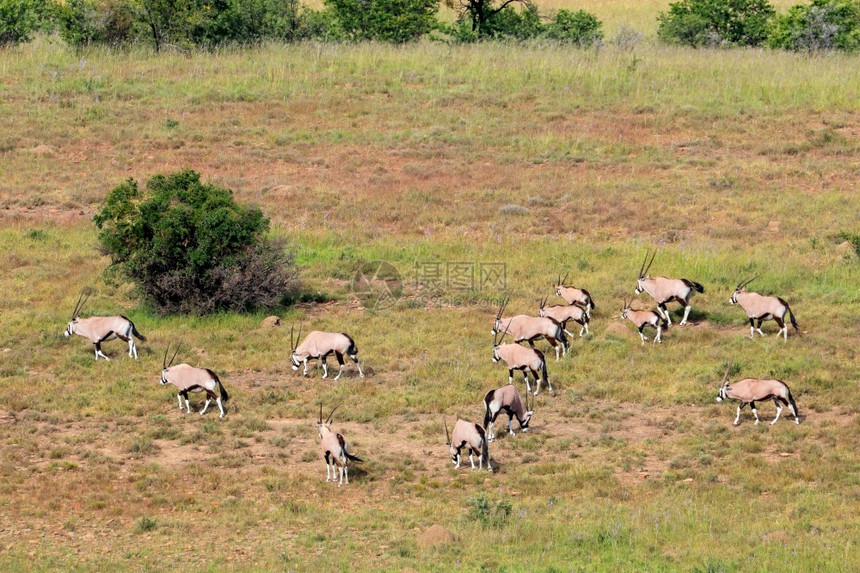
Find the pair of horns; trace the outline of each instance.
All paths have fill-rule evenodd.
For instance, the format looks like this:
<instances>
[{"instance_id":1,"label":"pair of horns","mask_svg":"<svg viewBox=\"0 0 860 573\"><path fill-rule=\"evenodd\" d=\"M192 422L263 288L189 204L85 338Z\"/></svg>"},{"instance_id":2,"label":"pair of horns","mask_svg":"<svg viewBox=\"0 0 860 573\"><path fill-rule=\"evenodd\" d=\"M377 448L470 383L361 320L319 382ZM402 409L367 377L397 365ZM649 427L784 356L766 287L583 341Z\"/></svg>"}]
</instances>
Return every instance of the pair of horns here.
<instances>
[{"instance_id":1,"label":"pair of horns","mask_svg":"<svg viewBox=\"0 0 860 573\"><path fill-rule=\"evenodd\" d=\"M291 352L295 352L297 346L301 338L302 324L301 323L298 331L298 335L294 340L293 338L294 328L295 327L291 326L291 332L290 336L291 340Z\"/></svg>"},{"instance_id":2,"label":"pair of horns","mask_svg":"<svg viewBox=\"0 0 860 573\"><path fill-rule=\"evenodd\" d=\"M556 285L554 286L563 286L568 277L569 273L570 272L566 273L563 279L561 278L561 274L559 273L558 277L558 281Z\"/></svg>"},{"instance_id":3,"label":"pair of horns","mask_svg":"<svg viewBox=\"0 0 860 573\"><path fill-rule=\"evenodd\" d=\"M320 403L319 417L319 421L318 423L322 425L327 424L331 421L332 416L339 406L339 405L334 408L329 415L325 422L323 422L322 417L322 403Z\"/></svg>"},{"instance_id":4,"label":"pair of horns","mask_svg":"<svg viewBox=\"0 0 860 573\"><path fill-rule=\"evenodd\" d=\"M725 384L728 378L731 369L733 364L733 360L730 360L729 364L728 365L722 381L720 385L721 385Z\"/></svg>"},{"instance_id":5,"label":"pair of horns","mask_svg":"<svg viewBox=\"0 0 860 573\"><path fill-rule=\"evenodd\" d=\"M508 292L503 299L496 316L497 319L500 319L509 302L512 294Z\"/></svg>"},{"instance_id":6,"label":"pair of horns","mask_svg":"<svg viewBox=\"0 0 860 573\"><path fill-rule=\"evenodd\" d=\"M169 362L167 362L167 356L170 347L170 343L168 343L163 359L163 368L166 369L170 367L175 359L181 346L182 342L180 341L176 348L174 353Z\"/></svg>"},{"instance_id":7,"label":"pair of horns","mask_svg":"<svg viewBox=\"0 0 860 573\"><path fill-rule=\"evenodd\" d=\"M627 300L625 296L624 301L624 306L622 309L622 310L631 309L632 307L633 298L631 298L629 302Z\"/></svg>"},{"instance_id":8,"label":"pair of horns","mask_svg":"<svg viewBox=\"0 0 860 573\"><path fill-rule=\"evenodd\" d=\"M82 292L74 308L74 309L71 317L73 321L76 317L78 317L81 311L85 304L88 300L90 296L90 293L86 293L86 297L84 296L84 292Z\"/></svg>"},{"instance_id":9,"label":"pair of horns","mask_svg":"<svg viewBox=\"0 0 860 573\"><path fill-rule=\"evenodd\" d=\"M540 303L540 307L538 307L542 310L544 309L548 300L548 296L545 296Z\"/></svg>"},{"instance_id":10,"label":"pair of horns","mask_svg":"<svg viewBox=\"0 0 860 573\"><path fill-rule=\"evenodd\" d=\"M639 272L639 277L640 279L645 277L650 269L656 255L656 249L652 254L650 262L648 262L646 267L646 262L648 259L648 252L646 249L646 254Z\"/></svg>"},{"instance_id":11,"label":"pair of horns","mask_svg":"<svg viewBox=\"0 0 860 573\"><path fill-rule=\"evenodd\" d=\"M761 276L762 275L757 275L752 278L742 282L738 284L738 285L735 290L739 290L746 287L747 285Z\"/></svg>"},{"instance_id":12,"label":"pair of horns","mask_svg":"<svg viewBox=\"0 0 860 573\"><path fill-rule=\"evenodd\" d=\"M499 336L497 340L497 335L494 335L493 345L494 347L498 345L504 338L505 335L507 334L513 318L511 318L505 328L500 337Z\"/></svg>"}]
</instances>

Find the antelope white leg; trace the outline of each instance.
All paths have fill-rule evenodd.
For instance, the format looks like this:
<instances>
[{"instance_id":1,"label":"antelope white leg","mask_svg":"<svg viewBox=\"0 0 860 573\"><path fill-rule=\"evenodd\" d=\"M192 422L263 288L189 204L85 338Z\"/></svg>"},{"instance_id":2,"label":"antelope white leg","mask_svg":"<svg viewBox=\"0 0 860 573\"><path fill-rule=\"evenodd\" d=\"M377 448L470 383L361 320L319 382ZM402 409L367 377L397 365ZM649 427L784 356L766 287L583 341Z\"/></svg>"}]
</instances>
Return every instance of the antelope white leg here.
<instances>
[{"instance_id":1,"label":"antelope white leg","mask_svg":"<svg viewBox=\"0 0 860 573\"><path fill-rule=\"evenodd\" d=\"M658 325L657 330L657 334L654 340L655 343L662 343L661 332L662 334L662 327Z\"/></svg>"},{"instance_id":2,"label":"antelope white leg","mask_svg":"<svg viewBox=\"0 0 860 573\"><path fill-rule=\"evenodd\" d=\"M307 359L304 359L303 363L304 367L303 371L303 375L307 375L308 371L307 364Z\"/></svg>"},{"instance_id":3,"label":"antelope white leg","mask_svg":"<svg viewBox=\"0 0 860 573\"><path fill-rule=\"evenodd\" d=\"M754 335L755 331L753 326L750 326L750 338L753 339L754 339Z\"/></svg>"},{"instance_id":4,"label":"antelope white leg","mask_svg":"<svg viewBox=\"0 0 860 573\"><path fill-rule=\"evenodd\" d=\"M741 411L741 407L739 406L738 405L736 420L735 418L734 424L736 427L739 423L739 419Z\"/></svg>"},{"instance_id":5,"label":"antelope white leg","mask_svg":"<svg viewBox=\"0 0 860 573\"><path fill-rule=\"evenodd\" d=\"M555 347L556 359L556 361L559 361L559 347L557 344Z\"/></svg>"},{"instance_id":6,"label":"antelope white leg","mask_svg":"<svg viewBox=\"0 0 860 573\"><path fill-rule=\"evenodd\" d=\"M129 339L129 356L134 358L136 359L137 358L136 353L136 351L133 340L130 336Z\"/></svg>"},{"instance_id":7,"label":"antelope white leg","mask_svg":"<svg viewBox=\"0 0 860 573\"><path fill-rule=\"evenodd\" d=\"M456 457L456 462L455 469L459 469L460 467L460 461L461 457L459 453L458 453Z\"/></svg>"},{"instance_id":8,"label":"antelope white leg","mask_svg":"<svg viewBox=\"0 0 860 573\"><path fill-rule=\"evenodd\" d=\"M323 375L322 378L327 378L327 364L325 358L322 358Z\"/></svg>"},{"instance_id":9,"label":"antelope white leg","mask_svg":"<svg viewBox=\"0 0 860 573\"><path fill-rule=\"evenodd\" d=\"M346 484L348 485L349 481L348 480L348 466L345 465L343 470Z\"/></svg>"},{"instance_id":10,"label":"antelope white leg","mask_svg":"<svg viewBox=\"0 0 860 573\"><path fill-rule=\"evenodd\" d=\"M331 480L331 466L329 462L327 461L326 460L326 465L327 475L326 482L330 482Z\"/></svg>"},{"instance_id":11,"label":"antelope white leg","mask_svg":"<svg viewBox=\"0 0 860 573\"><path fill-rule=\"evenodd\" d=\"M648 340L642 332L641 331L639 332L641 340L641 344L644 345L646 340Z\"/></svg>"},{"instance_id":12,"label":"antelope white leg","mask_svg":"<svg viewBox=\"0 0 860 573\"><path fill-rule=\"evenodd\" d=\"M179 407L181 411L182 409L183 411L182 399L181 394L178 394Z\"/></svg>"},{"instance_id":13,"label":"antelope white leg","mask_svg":"<svg viewBox=\"0 0 860 573\"><path fill-rule=\"evenodd\" d=\"M555 393L549 378L547 376L547 380L546 381L550 392L552 396L555 396Z\"/></svg>"},{"instance_id":14,"label":"antelope white leg","mask_svg":"<svg viewBox=\"0 0 860 573\"><path fill-rule=\"evenodd\" d=\"M220 396L216 400L216 402L218 406L220 411L220 415L219 418L223 418L225 414Z\"/></svg>"},{"instance_id":15,"label":"antelope white leg","mask_svg":"<svg viewBox=\"0 0 860 573\"><path fill-rule=\"evenodd\" d=\"M350 356L350 358L354 361L358 368L360 377L364 377L360 362L357 358L356 356Z\"/></svg>"},{"instance_id":16,"label":"antelope white leg","mask_svg":"<svg viewBox=\"0 0 860 573\"><path fill-rule=\"evenodd\" d=\"M533 395L535 396L539 393L541 381L541 377L536 377L536 389ZM531 391L530 390L527 384L527 391Z\"/></svg>"},{"instance_id":17,"label":"antelope white leg","mask_svg":"<svg viewBox=\"0 0 860 573\"><path fill-rule=\"evenodd\" d=\"M185 399L186 405L186 414L190 412L190 402L188 398Z\"/></svg>"},{"instance_id":18,"label":"antelope white leg","mask_svg":"<svg viewBox=\"0 0 860 573\"><path fill-rule=\"evenodd\" d=\"M752 408L752 411L754 415L756 420L755 422L756 426L760 422L759 418L757 414L757 410L756 408Z\"/></svg>"},{"instance_id":19,"label":"antelope white leg","mask_svg":"<svg viewBox=\"0 0 860 573\"><path fill-rule=\"evenodd\" d=\"M569 336L573 337L573 334L569 331L566 329L564 329L565 334L567 334ZM580 337L581 335L582 331L580 331Z\"/></svg>"},{"instance_id":20,"label":"antelope white leg","mask_svg":"<svg viewBox=\"0 0 860 573\"><path fill-rule=\"evenodd\" d=\"M203 415L207 409L211 401L211 399L207 397L205 404L203 409L201 410L200 415Z\"/></svg>"},{"instance_id":21,"label":"antelope white leg","mask_svg":"<svg viewBox=\"0 0 860 573\"><path fill-rule=\"evenodd\" d=\"M527 391L530 391L530 386L527 373L526 374L525 369L523 372L524 376L524 380L527 388ZM509 383L512 383L512 377L509 378Z\"/></svg>"},{"instance_id":22,"label":"antelope white leg","mask_svg":"<svg viewBox=\"0 0 860 573\"><path fill-rule=\"evenodd\" d=\"M340 364L338 374L335 378L334 380L337 381L340 377L342 373L344 366Z\"/></svg>"},{"instance_id":23,"label":"antelope white leg","mask_svg":"<svg viewBox=\"0 0 860 573\"><path fill-rule=\"evenodd\" d=\"M777 407L777 412L776 416L772 422L770 423L771 425L775 424L778 419L779 419L781 412L783 408L780 406Z\"/></svg>"},{"instance_id":24,"label":"antelope white leg","mask_svg":"<svg viewBox=\"0 0 860 573\"><path fill-rule=\"evenodd\" d=\"M473 460L473 454L471 450L470 451L469 456L471 467L471 469L474 469L475 467Z\"/></svg>"},{"instance_id":25,"label":"antelope white leg","mask_svg":"<svg viewBox=\"0 0 860 573\"><path fill-rule=\"evenodd\" d=\"M759 328L754 329L763 337L765 337L766 336L764 332Z\"/></svg>"},{"instance_id":26,"label":"antelope white leg","mask_svg":"<svg viewBox=\"0 0 860 573\"><path fill-rule=\"evenodd\" d=\"M682 320L680 323L681 327L687 323L688 316L690 312L691 308L691 305L686 305L684 315Z\"/></svg>"}]
</instances>

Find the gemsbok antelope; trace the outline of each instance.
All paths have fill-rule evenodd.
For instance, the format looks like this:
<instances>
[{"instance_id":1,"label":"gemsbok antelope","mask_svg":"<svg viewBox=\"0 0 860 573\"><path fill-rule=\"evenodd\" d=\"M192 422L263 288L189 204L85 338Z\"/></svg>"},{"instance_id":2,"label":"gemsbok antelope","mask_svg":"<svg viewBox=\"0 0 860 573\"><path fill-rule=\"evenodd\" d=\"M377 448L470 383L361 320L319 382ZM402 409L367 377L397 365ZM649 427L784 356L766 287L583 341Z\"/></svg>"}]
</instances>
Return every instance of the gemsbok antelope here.
<instances>
[{"instance_id":1,"label":"gemsbok antelope","mask_svg":"<svg viewBox=\"0 0 860 573\"><path fill-rule=\"evenodd\" d=\"M291 356L292 368L295 372L303 365L303 376L308 374L308 360L320 358L323 369L323 378L327 378L327 357L334 352L339 364L338 374L333 380L339 380L344 368L344 355L346 355L357 365L360 377L364 377L360 362L357 357L358 350L353 339L345 333L338 333L318 331L311 331L302 342L296 346L301 335L301 326L294 342L292 338L293 332L291 327L291 345L292 351Z\"/></svg>"},{"instance_id":2,"label":"gemsbok antelope","mask_svg":"<svg viewBox=\"0 0 860 573\"><path fill-rule=\"evenodd\" d=\"M656 249L646 267L645 263L649 257L647 252L640 268L637 286L634 292L639 295L644 291L654 298L658 305L658 311L670 327L672 323L666 304L670 302L677 302L683 305L685 309L683 318L679 326L685 326L691 309L690 300L694 292L704 293L704 288L700 283L686 279L671 279L660 276L653 278L647 275L656 254Z\"/></svg>"},{"instance_id":3,"label":"gemsbok antelope","mask_svg":"<svg viewBox=\"0 0 860 573\"><path fill-rule=\"evenodd\" d=\"M518 344L499 344L507 333L507 328L497 341L494 334L493 351L493 364L503 360L509 368L509 384L513 383L513 370L522 370L527 391L531 391L527 372L531 372L536 384L535 397L539 392L542 377L554 397L555 393L547 373L546 361L543 353L537 349L525 347Z\"/></svg>"},{"instance_id":4,"label":"gemsbok antelope","mask_svg":"<svg viewBox=\"0 0 860 573\"><path fill-rule=\"evenodd\" d=\"M661 336L663 329L668 327L668 324L663 316L655 311L645 310L633 310L631 306L633 301L632 300L628 303L625 298L625 304L621 312L621 316L622 320L627 319L637 327L643 346L648 339L643 332L644 328L648 326L655 328L657 332L653 342L656 343L662 343L662 338Z\"/></svg>"},{"instance_id":5,"label":"gemsbok antelope","mask_svg":"<svg viewBox=\"0 0 860 573\"><path fill-rule=\"evenodd\" d=\"M564 286L564 283L567 279L569 273L562 279L559 273L558 282L554 287L556 291L556 295L562 297L567 304L577 305L584 309L589 319L591 310L596 309L593 299L587 290L573 287Z\"/></svg>"},{"instance_id":6,"label":"gemsbok antelope","mask_svg":"<svg viewBox=\"0 0 860 573\"><path fill-rule=\"evenodd\" d=\"M545 297L540 305L539 312L539 317L547 317L559 323L566 334L573 337L573 334L566 329L567 322L571 320L581 325L579 337L589 333L589 315L582 307L574 304L546 306L547 299Z\"/></svg>"},{"instance_id":7,"label":"gemsbok antelope","mask_svg":"<svg viewBox=\"0 0 860 573\"><path fill-rule=\"evenodd\" d=\"M223 418L225 414L222 402L228 402L229 396L218 377L211 369L197 368L184 363L173 366L173 362L181 346L181 342L177 347L169 363L166 358L169 350L169 344L165 351L161 376L160 384L164 385L170 383L178 389L179 409L183 410L182 400L185 399L185 413L190 413L190 402L188 396L189 392L197 393L206 392L206 403L199 414L204 415L210 403L214 398L220 411L219 418ZM216 393L216 387L220 392L220 397Z\"/></svg>"},{"instance_id":8,"label":"gemsbok antelope","mask_svg":"<svg viewBox=\"0 0 860 573\"><path fill-rule=\"evenodd\" d=\"M505 411L509 418L507 426L508 431L512 436L516 435L511 425L515 416L523 432L527 432L530 420L534 412L534 404L529 407L528 400L529 392L526 393L526 399L524 403L516 387L512 384L507 385L490 391L484 397L485 412L484 427L489 442L495 441L494 422L501 411Z\"/></svg>"},{"instance_id":9,"label":"gemsbok antelope","mask_svg":"<svg viewBox=\"0 0 860 573\"><path fill-rule=\"evenodd\" d=\"M342 486L345 480L348 486L348 461L363 462L364 460L355 456L348 451L348 445L342 434L333 432L330 428L332 415L337 408L336 405L324 423L322 419L322 404L320 404L319 420L317 422L322 451L325 459L327 474L326 482L337 480L339 475L338 487Z\"/></svg>"},{"instance_id":10,"label":"gemsbok antelope","mask_svg":"<svg viewBox=\"0 0 860 573\"><path fill-rule=\"evenodd\" d=\"M560 324L552 319L545 317L534 317L526 315L517 315L513 317L503 319L502 315L509 300L509 296L502 303L496 316L491 334L495 336L502 331L503 325L507 324L506 330L513 338L515 342L526 342L534 349L534 341L541 338L546 339L555 350L557 362L559 358L559 351L565 356L569 343Z\"/></svg>"},{"instance_id":11,"label":"gemsbok antelope","mask_svg":"<svg viewBox=\"0 0 860 573\"><path fill-rule=\"evenodd\" d=\"M754 333L758 332L761 336L765 336L761 329L762 321L773 319L780 328L777 334L777 338L782 334L786 342L788 335L788 327L785 321L785 315L788 314L795 331L800 332L797 322L787 302L780 297L770 296L764 296L757 293L745 290L746 286L758 277L741 282L735 289L730 299L730 304L739 304L748 315L750 326L750 337L754 339Z\"/></svg>"},{"instance_id":12,"label":"gemsbok antelope","mask_svg":"<svg viewBox=\"0 0 860 573\"><path fill-rule=\"evenodd\" d=\"M453 431L449 434L446 421L443 416L445 427L447 442L455 469L460 469L461 450L465 446L469 453L471 468L475 469L473 458L473 453L477 452L479 458L478 469L480 470L485 459L487 469L492 471L488 449L488 443L485 430L481 425L460 419L456 421Z\"/></svg>"},{"instance_id":13,"label":"gemsbok antelope","mask_svg":"<svg viewBox=\"0 0 860 573\"><path fill-rule=\"evenodd\" d=\"M728 383L728 377L732 364L730 361L721 385L716 401L720 402L724 399L734 399L740 401L734 425L738 426L741 411L743 407L749 404L756 419L755 424L760 422L754 402L773 399L777 409L776 418L769 424L774 425L779 418L784 405L788 406L795 419L796 424L800 424L799 411L788 387L783 381L774 379L758 379L746 378L734 383Z\"/></svg>"},{"instance_id":14,"label":"gemsbok antelope","mask_svg":"<svg viewBox=\"0 0 860 573\"><path fill-rule=\"evenodd\" d=\"M64 334L66 337L76 334L84 337L90 340L94 346L96 361L101 356L106 360L110 360L101 350L101 342L117 338L129 344L129 356L138 359L138 354L134 340L134 336L142 341L146 341L145 337L138 332L134 324L126 316L93 317L81 319L79 315L89 297L84 298L82 293L73 311L71 319Z\"/></svg>"}]
</instances>

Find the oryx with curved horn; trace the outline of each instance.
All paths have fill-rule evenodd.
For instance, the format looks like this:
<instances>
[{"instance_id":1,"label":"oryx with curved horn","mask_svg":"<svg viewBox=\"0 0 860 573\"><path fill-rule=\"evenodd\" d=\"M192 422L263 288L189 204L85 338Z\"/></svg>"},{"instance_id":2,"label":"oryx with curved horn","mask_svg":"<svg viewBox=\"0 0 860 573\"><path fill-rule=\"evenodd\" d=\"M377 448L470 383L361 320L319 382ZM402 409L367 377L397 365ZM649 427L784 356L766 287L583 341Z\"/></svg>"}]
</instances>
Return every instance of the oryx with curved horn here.
<instances>
[{"instance_id":1,"label":"oryx with curved horn","mask_svg":"<svg viewBox=\"0 0 860 573\"><path fill-rule=\"evenodd\" d=\"M515 435L512 425L513 419L516 418L523 432L527 432L530 420L534 412L534 406L533 401L530 408L528 401L529 394L527 390L525 404L513 383L490 391L484 397L485 412L484 427L488 439L491 443L495 439L494 422L501 411L505 411L509 418L507 426L508 431L511 435Z\"/></svg>"},{"instance_id":2,"label":"oryx with curved horn","mask_svg":"<svg viewBox=\"0 0 860 573\"><path fill-rule=\"evenodd\" d=\"M101 350L101 342L117 338L129 344L129 356L138 359L138 354L134 340L134 336L142 341L146 341L145 337L139 333L131 320L124 316L94 317L81 319L79 315L89 297L89 293L85 299L83 292L79 298L64 334L66 337L76 334L87 338L94 345L96 361L100 356L106 360L110 360Z\"/></svg>"},{"instance_id":3,"label":"oryx with curved horn","mask_svg":"<svg viewBox=\"0 0 860 573\"><path fill-rule=\"evenodd\" d=\"M348 461L363 462L364 460L355 456L348 451L348 445L342 434L333 432L330 428L332 415L339 406L335 407L324 423L322 417L322 404L320 404L319 420L317 422L322 451L325 459L327 474L326 482L337 480L339 475L338 487L342 486L345 480L348 486Z\"/></svg>"},{"instance_id":4,"label":"oryx with curved horn","mask_svg":"<svg viewBox=\"0 0 860 573\"><path fill-rule=\"evenodd\" d=\"M310 332L302 342L298 344L301 334L301 325L298 334L294 342L292 338L293 332L291 327L291 345L292 351L291 356L292 368L295 372L303 365L303 375L307 375L308 371L307 360L320 359L323 367L323 378L327 378L327 357L334 353L339 363L339 371L334 380L339 380L344 368L344 355L346 355L357 365L360 377L364 377L360 362L357 357L358 350L353 339L345 333L340 333L317 331Z\"/></svg>"},{"instance_id":5,"label":"oryx with curved horn","mask_svg":"<svg viewBox=\"0 0 860 573\"><path fill-rule=\"evenodd\" d=\"M639 272L635 293L640 294L644 291L654 298L658 305L658 310L665 320L671 326L671 318L666 304L670 302L677 302L683 305L685 309L683 318L679 325L682 326L686 324L691 309L690 300L694 292L704 293L704 288L700 283L686 279L671 279L660 276L651 278L648 273L657 253L656 249L646 267L648 256L647 251Z\"/></svg>"},{"instance_id":6,"label":"oryx with curved horn","mask_svg":"<svg viewBox=\"0 0 860 573\"><path fill-rule=\"evenodd\" d=\"M487 469L492 471L488 449L488 442L484 428L478 424L459 419L456 421L453 431L449 434L446 421L443 416L447 442L455 469L460 469L461 450L465 446L469 453L471 468L475 469L473 458L473 453L477 452L479 458L478 469L480 470L485 459Z\"/></svg>"},{"instance_id":7,"label":"oryx with curved horn","mask_svg":"<svg viewBox=\"0 0 860 573\"><path fill-rule=\"evenodd\" d=\"M786 341L788 336L788 327L785 321L785 315L788 314L795 331L800 332L797 322L787 302L780 297L772 296L764 296L754 292L745 290L746 286L759 276L739 283L730 298L730 304L739 304L748 315L750 326L750 337L754 339L754 333L758 332L761 336L765 336L761 329L762 321L773 319L780 328L777 334L777 338L782 334Z\"/></svg>"},{"instance_id":8,"label":"oryx with curved horn","mask_svg":"<svg viewBox=\"0 0 860 573\"><path fill-rule=\"evenodd\" d=\"M222 402L228 402L229 396L218 376L210 369L194 367L184 363L173 366L173 362L181 346L181 341L168 363L167 356L169 349L169 344L165 351L160 383L162 385L170 383L178 389L179 409L183 410L182 400L185 399L185 408L186 414L191 412L188 392L198 393L206 392L206 402L200 414L204 414L212 400L216 400L220 413L219 418L223 418L225 414ZM220 396L216 394L216 389L220 391Z\"/></svg>"},{"instance_id":9,"label":"oryx with curved horn","mask_svg":"<svg viewBox=\"0 0 860 573\"><path fill-rule=\"evenodd\" d=\"M562 297L568 305L576 305L582 308L590 320L590 311L596 308L592 297L587 290L573 287L564 286L564 282L567 280L569 273L567 273L563 279L559 273L557 284L554 285L556 295Z\"/></svg>"},{"instance_id":10,"label":"oryx with curved horn","mask_svg":"<svg viewBox=\"0 0 860 573\"><path fill-rule=\"evenodd\" d=\"M540 302L539 313L539 317L547 317L559 323L566 334L573 337L573 334L566 329L567 322L571 320L581 325L579 337L589 333L589 315L585 309L578 305L572 304L546 306L547 300L547 296Z\"/></svg>"},{"instance_id":11,"label":"oryx with curved horn","mask_svg":"<svg viewBox=\"0 0 860 573\"><path fill-rule=\"evenodd\" d=\"M773 425L779 419L783 406L787 405L794 416L796 425L800 423L799 414L796 404L787 385L783 381L775 379L758 379L746 378L734 383L728 383L728 376L733 362L730 362L723 379L716 401L720 402L724 399L735 399L741 402L738 408L734 425L738 426L741 409L749 403L756 420L755 425L760 422L754 402L773 399L777 409L776 417L769 423Z\"/></svg>"},{"instance_id":12,"label":"oryx with curved horn","mask_svg":"<svg viewBox=\"0 0 860 573\"><path fill-rule=\"evenodd\" d=\"M654 343L662 343L662 339L661 335L664 328L668 328L668 324L663 316L657 312L648 310L633 310L631 307L633 300L628 303L625 297L625 304L621 311L621 316L622 320L627 319L637 327L643 346L648 339L643 332L644 328L649 326L654 328L658 332L653 340Z\"/></svg>"},{"instance_id":13,"label":"oryx with curved horn","mask_svg":"<svg viewBox=\"0 0 860 573\"><path fill-rule=\"evenodd\" d=\"M506 331L512 336L515 342L526 342L534 349L534 341L543 337L555 350L557 362L560 350L565 357L569 343L560 324L552 319L545 317L534 317L526 315L517 315L513 317L503 319L502 315L510 299L509 294L499 307L491 333L494 337L502 331L503 324L507 323Z\"/></svg>"},{"instance_id":14,"label":"oryx with curved horn","mask_svg":"<svg viewBox=\"0 0 860 573\"><path fill-rule=\"evenodd\" d=\"M527 372L531 372L536 384L535 397L539 392L542 377L554 397L555 393L547 373L546 361L543 353L537 349L525 347L518 344L499 344L508 332L507 327L497 340L494 334L492 363L504 361L508 367L509 373L509 384L513 384L513 370L522 370L527 391L531 391Z\"/></svg>"}]
</instances>

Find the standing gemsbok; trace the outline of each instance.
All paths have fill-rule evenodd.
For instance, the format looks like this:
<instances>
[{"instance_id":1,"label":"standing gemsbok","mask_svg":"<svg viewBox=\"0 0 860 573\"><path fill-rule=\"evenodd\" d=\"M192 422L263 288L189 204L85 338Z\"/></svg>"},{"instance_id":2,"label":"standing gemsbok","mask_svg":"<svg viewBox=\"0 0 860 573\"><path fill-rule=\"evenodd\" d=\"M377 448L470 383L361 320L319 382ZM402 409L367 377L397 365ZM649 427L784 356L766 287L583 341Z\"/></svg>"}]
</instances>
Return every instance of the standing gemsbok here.
<instances>
[{"instance_id":1,"label":"standing gemsbok","mask_svg":"<svg viewBox=\"0 0 860 573\"><path fill-rule=\"evenodd\" d=\"M488 442L484 428L478 424L460 419L456 421L453 431L449 434L446 420L442 417L445 427L447 442L455 469L460 469L461 449L467 447L472 470L476 469L473 459L473 453L478 452L479 461L478 468L480 470L485 459L487 469L492 471L488 449Z\"/></svg>"},{"instance_id":2,"label":"standing gemsbok","mask_svg":"<svg viewBox=\"0 0 860 573\"><path fill-rule=\"evenodd\" d=\"M94 346L96 361L101 356L106 360L110 360L101 350L101 342L117 338L129 344L129 356L138 359L138 354L134 340L134 336L142 341L146 341L145 337L137 331L134 324L125 316L93 317L82 319L78 316L89 297L81 294L73 312L64 335L68 337L74 333L90 340Z\"/></svg>"},{"instance_id":3,"label":"standing gemsbok","mask_svg":"<svg viewBox=\"0 0 860 573\"><path fill-rule=\"evenodd\" d=\"M322 419L322 404L320 404L318 427L322 451L326 462L327 476L326 482L337 480L339 475L338 487L343 486L344 478L348 486L348 461L363 462L364 460L355 456L348 451L348 445L342 434L333 432L330 428L332 415L338 406L334 408L324 423Z\"/></svg>"},{"instance_id":4,"label":"standing gemsbok","mask_svg":"<svg viewBox=\"0 0 860 573\"><path fill-rule=\"evenodd\" d=\"M799 334L799 328L796 320L787 302L779 297L761 295L755 292L749 292L745 290L746 286L758 277L757 276L738 284L730 299L730 304L738 304L744 309L748 316L750 325L750 337L754 339L754 333L758 331L761 336L765 336L761 329L762 321L773 319L780 328L777 334L777 338L782 334L786 341L788 336L788 327L785 321L785 315L788 314L793 327Z\"/></svg>"},{"instance_id":5,"label":"standing gemsbok","mask_svg":"<svg viewBox=\"0 0 860 573\"><path fill-rule=\"evenodd\" d=\"M547 298L545 298L540 302L539 312L539 316L549 318L559 323L566 334L573 337L573 334L566 329L567 322L571 320L581 325L579 337L589 333L589 315L582 307L574 304L546 306Z\"/></svg>"},{"instance_id":6,"label":"standing gemsbok","mask_svg":"<svg viewBox=\"0 0 860 573\"><path fill-rule=\"evenodd\" d=\"M633 301L632 300L628 303L625 298L625 304L621 312L621 318L630 320L637 328L643 345L647 339L643 332L644 328L648 326L655 328L657 332L653 342L656 343L662 343L661 333L664 328L668 326L663 316L655 311L645 310L633 310L631 306Z\"/></svg>"},{"instance_id":7,"label":"standing gemsbok","mask_svg":"<svg viewBox=\"0 0 860 573\"><path fill-rule=\"evenodd\" d=\"M565 300L567 304L577 305L584 309L590 320L590 311L594 309L595 305L593 299L587 290L573 287L564 286L564 283L567 279L569 273L562 279L560 273L557 284L553 285L556 291L556 295L561 297Z\"/></svg>"},{"instance_id":8,"label":"standing gemsbok","mask_svg":"<svg viewBox=\"0 0 860 573\"><path fill-rule=\"evenodd\" d=\"M229 401L229 396L218 377L212 370L193 367L185 363L173 366L173 362L181 346L180 342L169 362L166 362L170 344L166 349L163 361L163 368L160 383L162 385L169 383L175 386L178 390L179 408L183 410L182 400L185 399L186 413L190 413L190 404L188 396L189 392L197 393L206 392L206 402L200 414L204 414L213 398L219 407L220 413L219 418L223 418L225 414L222 402ZM217 388L220 392L220 397L215 393Z\"/></svg>"},{"instance_id":9,"label":"standing gemsbok","mask_svg":"<svg viewBox=\"0 0 860 573\"><path fill-rule=\"evenodd\" d=\"M507 324L506 330L513 338L515 342L527 342L534 349L534 341L543 337L555 350L556 358L558 362L560 349L565 357L569 344L562 327L559 323L550 318L544 317L534 317L526 315L517 315L513 317L503 319L502 315L509 301L509 296L502 303L497 313L491 333L494 337L502 331L503 325Z\"/></svg>"},{"instance_id":10,"label":"standing gemsbok","mask_svg":"<svg viewBox=\"0 0 860 573\"><path fill-rule=\"evenodd\" d=\"M644 291L654 298L658 305L658 309L662 317L666 320L667 324L671 326L671 319L666 304L670 302L678 302L685 307L684 315L680 327L686 324L691 309L690 300L694 292L704 293L704 287L699 283L686 279L670 279L662 276L652 277L646 276L656 255L656 249L646 267L645 263L648 259L648 252L646 254L639 272L635 293L640 294Z\"/></svg>"},{"instance_id":11,"label":"standing gemsbok","mask_svg":"<svg viewBox=\"0 0 860 573\"><path fill-rule=\"evenodd\" d=\"M323 367L323 378L327 378L327 357L333 353L337 358L339 365L339 371L334 380L339 380L344 367L344 355L346 355L357 365L360 377L364 377L360 362L357 357L358 350L353 339L345 333L339 333L316 331L310 332L302 342L296 346L301 335L301 326L296 341L292 339L293 331L291 327L291 345L292 351L291 355L292 369L296 372L302 364L304 366L303 375L307 375L308 371L307 362L312 359L320 359Z\"/></svg>"},{"instance_id":12,"label":"standing gemsbok","mask_svg":"<svg viewBox=\"0 0 860 573\"><path fill-rule=\"evenodd\" d=\"M724 399L735 399L741 402L738 408L734 425L738 426L741 411L743 407L749 404L756 419L755 425L760 422L754 402L773 399L777 409L776 418L769 424L774 425L779 418L784 405L788 406L795 419L795 423L800 424L799 411L788 387L783 381L774 379L755 379L747 378L730 384L727 379L733 362L730 362L723 379L716 401L720 402Z\"/></svg>"},{"instance_id":13,"label":"standing gemsbok","mask_svg":"<svg viewBox=\"0 0 860 573\"><path fill-rule=\"evenodd\" d=\"M539 393L541 378L545 381L553 397L555 393L547 373L546 361L543 353L537 349L525 347L518 344L499 344L509 330L506 329L496 341L498 335L494 335L493 348L493 363L504 361L509 368L509 384L513 382L513 370L522 370L527 391L531 392L528 377L528 372L532 372L536 385L535 396Z\"/></svg>"},{"instance_id":14,"label":"standing gemsbok","mask_svg":"<svg viewBox=\"0 0 860 573\"><path fill-rule=\"evenodd\" d=\"M501 411L505 411L509 419L507 428L511 436L516 435L511 425L515 416L523 432L527 432L530 420L534 412L533 402L530 409L528 402L529 392L526 393L526 399L524 403L516 387L512 384L507 385L490 391L484 397L485 412L484 427L489 442L495 441L494 422Z\"/></svg>"}]
</instances>

